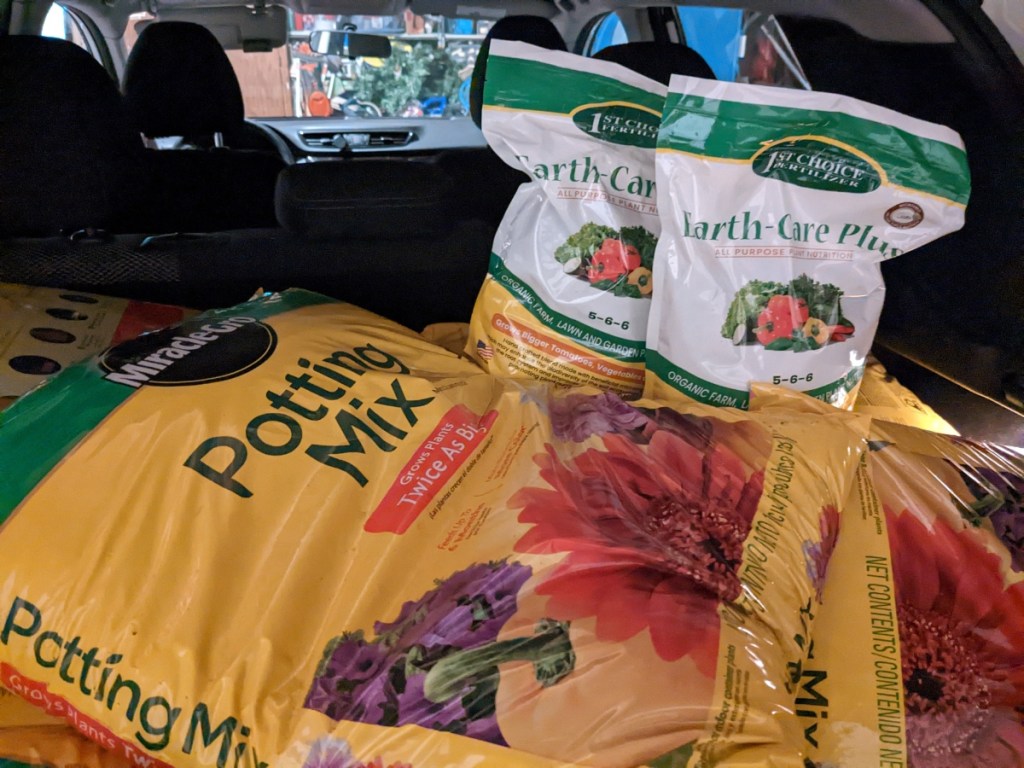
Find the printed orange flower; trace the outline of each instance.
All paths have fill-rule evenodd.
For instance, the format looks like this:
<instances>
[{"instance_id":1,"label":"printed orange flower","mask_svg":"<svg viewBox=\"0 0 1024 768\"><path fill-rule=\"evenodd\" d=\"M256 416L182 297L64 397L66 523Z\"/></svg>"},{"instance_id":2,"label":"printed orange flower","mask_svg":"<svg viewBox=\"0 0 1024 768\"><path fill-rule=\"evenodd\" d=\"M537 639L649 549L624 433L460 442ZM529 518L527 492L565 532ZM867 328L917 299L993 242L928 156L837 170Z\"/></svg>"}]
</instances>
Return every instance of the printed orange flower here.
<instances>
[{"instance_id":1,"label":"printed orange flower","mask_svg":"<svg viewBox=\"0 0 1024 768\"><path fill-rule=\"evenodd\" d=\"M900 633L909 755L912 768L1010 768L1024 765L1024 582L1005 587L998 556L984 549L969 531L957 531L941 520L935 520L930 528L909 511L897 515L886 509L893 562Z\"/></svg>"},{"instance_id":2,"label":"printed orange flower","mask_svg":"<svg viewBox=\"0 0 1024 768\"><path fill-rule=\"evenodd\" d=\"M535 459L549 488L525 488L512 497L511 506L521 508L519 520L533 525L515 546L516 551L534 553L569 553L537 587L537 593L549 597L548 614L565 621L595 616L597 639L619 643L647 629L658 656L671 661L689 655L703 674L714 674L719 634L718 604L737 599L742 591L737 572L763 484L762 470L747 476L742 461L731 451L718 443L701 450L669 430L657 430L645 447L618 433L601 436L606 450L591 449L563 463L552 446Z\"/></svg>"}]
</instances>

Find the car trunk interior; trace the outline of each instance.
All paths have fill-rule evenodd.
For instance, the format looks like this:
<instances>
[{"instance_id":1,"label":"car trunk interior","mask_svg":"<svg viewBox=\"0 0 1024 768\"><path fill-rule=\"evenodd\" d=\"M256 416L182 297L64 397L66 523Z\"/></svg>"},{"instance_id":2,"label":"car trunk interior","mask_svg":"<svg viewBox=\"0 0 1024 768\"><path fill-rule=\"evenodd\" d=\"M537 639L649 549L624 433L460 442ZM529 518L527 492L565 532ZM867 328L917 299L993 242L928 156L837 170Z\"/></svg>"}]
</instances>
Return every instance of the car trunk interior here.
<instances>
[{"instance_id":1,"label":"car trunk interior","mask_svg":"<svg viewBox=\"0 0 1024 768\"><path fill-rule=\"evenodd\" d=\"M953 128L964 138L973 181L965 228L882 266L888 292L877 340L878 350L912 387L941 393L946 416L965 433L1024 443L1023 377L1024 373L1024 133L1024 73L1007 46L990 42L991 25L977 7L935 0L894 4L875 2L809 4L788 0L745 3L749 9L775 13L814 89L849 95ZM466 321L487 266L491 240L507 203L524 176L503 164L487 149L479 147L420 154L403 150L391 153L394 185L403 184L403 164L432 164L449 180L453 203L441 226L413 236L381 222L379 236L312 233L285 226L197 233L117 231L93 237L12 237L0 232L0 280L89 290L202 308L232 304L261 289L307 288L359 304L415 328L442 321ZM590 18L613 4L535 1L517 4L515 11L552 17L572 41ZM38 14L38 4L0 2L17 20ZM344 165L359 160L344 156L337 162L339 198L349 196ZM444 2L426 2L422 12L455 11Z\"/></svg>"}]
</instances>

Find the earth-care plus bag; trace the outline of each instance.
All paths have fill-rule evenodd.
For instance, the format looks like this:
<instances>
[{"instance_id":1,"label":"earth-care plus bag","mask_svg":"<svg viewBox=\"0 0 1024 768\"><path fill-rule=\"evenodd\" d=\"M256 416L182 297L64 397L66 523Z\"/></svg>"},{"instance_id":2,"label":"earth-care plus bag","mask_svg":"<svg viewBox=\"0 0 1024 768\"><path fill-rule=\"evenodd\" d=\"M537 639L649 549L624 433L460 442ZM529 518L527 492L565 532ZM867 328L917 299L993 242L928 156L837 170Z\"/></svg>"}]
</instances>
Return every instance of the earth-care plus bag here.
<instances>
[{"instance_id":1,"label":"earth-care plus bag","mask_svg":"<svg viewBox=\"0 0 1024 768\"><path fill-rule=\"evenodd\" d=\"M313 768L591 765L803 766L799 723L792 709L792 670L806 652L815 601L835 537L836 512L859 461L863 416L747 413L692 403L674 410L647 400L632 406L610 393L499 379L381 318L309 293L288 292L201 317L112 349L95 361L69 369L10 408L0 426L0 560L0 684L135 764L156 768Z\"/></svg>"},{"instance_id":2,"label":"earth-care plus bag","mask_svg":"<svg viewBox=\"0 0 1024 768\"><path fill-rule=\"evenodd\" d=\"M869 455L843 512L842 532L826 581L823 606L814 629L813 655L805 662L795 704L815 764L847 768L879 766L1019 768L1024 760L1024 456L1011 450L876 422Z\"/></svg>"},{"instance_id":3,"label":"earth-care plus bag","mask_svg":"<svg viewBox=\"0 0 1024 768\"><path fill-rule=\"evenodd\" d=\"M644 343L654 284L651 277L659 226L654 177L654 154L666 87L619 65L523 44L495 40L489 52L482 127L490 146L506 163L531 175L514 197L496 235L489 270L475 306L467 352L493 373L540 379L562 384L591 384L629 396L638 396L643 388Z\"/></svg>"},{"instance_id":4,"label":"earth-care plus bag","mask_svg":"<svg viewBox=\"0 0 1024 768\"><path fill-rule=\"evenodd\" d=\"M649 325L647 394L665 397L677 393L710 404L746 407L750 382L766 382L797 389L841 407L851 407L880 316L884 288L879 264L961 227L969 191L969 175L962 142L953 131L847 97L673 76L658 143L657 186L663 228L654 267L655 293Z\"/></svg>"}]
</instances>

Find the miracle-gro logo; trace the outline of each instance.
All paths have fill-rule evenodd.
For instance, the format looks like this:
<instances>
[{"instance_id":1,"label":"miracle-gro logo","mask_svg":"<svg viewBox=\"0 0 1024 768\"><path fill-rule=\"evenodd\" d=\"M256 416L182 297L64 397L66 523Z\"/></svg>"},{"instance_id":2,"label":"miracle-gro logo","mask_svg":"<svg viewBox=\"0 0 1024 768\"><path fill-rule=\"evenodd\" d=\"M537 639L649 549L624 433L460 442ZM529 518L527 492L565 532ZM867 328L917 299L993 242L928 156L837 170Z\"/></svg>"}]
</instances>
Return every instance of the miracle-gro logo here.
<instances>
[{"instance_id":1,"label":"miracle-gro logo","mask_svg":"<svg viewBox=\"0 0 1024 768\"><path fill-rule=\"evenodd\" d=\"M880 168L852 150L828 141L814 138L800 138L774 143L758 152L752 159L752 170L759 176L818 190L846 192L860 194L871 192L879 188L882 183Z\"/></svg>"}]
</instances>

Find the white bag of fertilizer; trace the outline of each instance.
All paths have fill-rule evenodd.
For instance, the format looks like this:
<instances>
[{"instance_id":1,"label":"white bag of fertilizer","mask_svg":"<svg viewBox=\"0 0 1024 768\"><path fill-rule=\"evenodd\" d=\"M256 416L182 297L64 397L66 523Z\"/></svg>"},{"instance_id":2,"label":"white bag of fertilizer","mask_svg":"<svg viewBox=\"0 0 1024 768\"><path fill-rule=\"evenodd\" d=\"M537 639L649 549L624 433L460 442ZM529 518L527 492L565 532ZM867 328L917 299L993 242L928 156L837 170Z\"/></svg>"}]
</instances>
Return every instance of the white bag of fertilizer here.
<instances>
[{"instance_id":1,"label":"white bag of fertilizer","mask_svg":"<svg viewBox=\"0 0 1024 768\"><path fill-rule=\"evenodd\" d=\"M644 345L651 298L656 289L651 277L659 227L654 174L655 150L666 87L616 64L513 42L495 41L489 55L482 128L492 149L509 165L524 170L532 177L515 195L496 235L489 271L474 308L467 353L495 374L542 379L561 384L591 384L629 396L639 396L643 386Z\"/></svg>"},{"instance_id":2,"label":"white bag of fertilizer","mask_svg":"<svg viewBox=\"0 0 1024 768\"><path fill-rule=\"evenodd\" d=\"M746 407L750 382L767 382L797 389L841 407L851 408L879 320L885 290L879 264L961 227L971 185L961 137L951 130L848 97L674 76L670 84L657 150L657 190L663 226L654 267L655 292L649 324L646 395L653 397L684 396L715 405Z\"/></svg>"}]
</instances>

